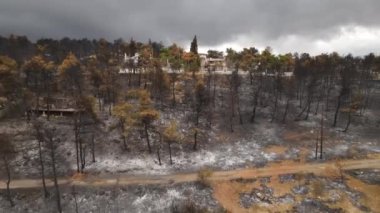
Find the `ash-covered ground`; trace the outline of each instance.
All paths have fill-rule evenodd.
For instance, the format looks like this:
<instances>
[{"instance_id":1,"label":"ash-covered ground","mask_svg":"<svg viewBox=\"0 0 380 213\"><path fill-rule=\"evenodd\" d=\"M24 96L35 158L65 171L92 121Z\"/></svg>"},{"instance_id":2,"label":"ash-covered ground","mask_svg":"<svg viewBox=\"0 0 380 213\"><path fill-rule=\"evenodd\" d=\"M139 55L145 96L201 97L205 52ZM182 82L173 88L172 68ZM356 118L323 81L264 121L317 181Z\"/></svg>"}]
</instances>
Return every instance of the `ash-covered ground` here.
<instances>
[{"instance_id":1,"label":"ash-covered ground","mask_svg":"<svg viewBox=\"0 0 380 213\"><path fill-rule=\"evenodd\" d=\"M146 174L167 174L175 172L183 172L196 171L205 167L221 170L225 170L244 167L263 166L268 162L286 160L300 160L313 161L315 156L315 141L319 135L320 115L310 115L309 120L295 121L289 120L284 124L271 121L264 108L254 124L245 121L243 125L235 124L235 130L232 134L221 125L213 126L204 130L199 138L199 146L195 152L192 148L192 143L191 129L186 112L173 110L163 111L161 116L163 121L168 117L173 117L180 121L180 130L185 139L179 143L173 144L173 165L170 165L167 145L162 143L160 150L162 165L159 165L156 151L157 137L152 132L150 136L153 152L149 155L146 144L146 139L136 132L127 140L128 150L125 150L118 130L111 127L117 122L114 118L104 115L104 125L95 134L95 162L92 162L91 147L90 143L85 144L86 148L86 162L85 172L94 174L103 173ZM365 115L354 118L348 132L342 132L342 128L331 128L327 118L324 130L324 141L323 160L339 158L362 158L371 153L380 153L380 134L377 113L373 110L368 110ZM32 124L20 119L13 119L0 122L1 131L14 135L13 141L18 152L12 163L12 177L17 178L40 178L39 156L37 147L38 143L34 135ZM55 117L49 122L56 127L56 137L61 139L57 146L58 172L60 176L72 175L76 169L75 147L72 121L68 118ZM46 163L50 162L48 153L44 155ZM3 170L0 174L4 178ZM329 114L325 117L333 116ZM49 166L47 168L49 174Z\"/></svg>"},{"instance_id":2,"label":"ash-covered ground","mask_svg":"<svg viewBox=\"0 0 380 213\"><path fill-rule=\"evenodd\" d=\"M271 107L264 105L259 107L254 124L249 122L252 108L241 107L243 122L241 126L236 115L234 122L234 132L229 132L226 103L226 91L219 89L211 127L206 126L206 116L209 112L205 111L201 117L202 129L197 150L192 150L192 108L185 104L179 104L174 108L168 105L159 105L160 119L154 125L159 126L173 119L178 122L184 140L172 145L173 165L169 163L168 145L162 143L161 152L162 165L159 165L156 153L158 139L154 132L150 134L153 153L148 153L145 139L140 131L134 131L127 139L128 150L125 151L119 130L112 127L118 122L106 112L97 112L104 125L100 125L95 133L95 162L92 162L91 144L86 141L86 165L84 172L93 175L111 174L124 175L157 175L197 171L206 167L216 170L227 170L237 168L265 166L267 163L288 160L315 162L315 142L320 132L321 114L312 112L307 120L293 120L299 109L297 103L293 102L286 122L282 123L280 119L271 122ZM191 199L203 207L217 208L219 205L214 199L210 188L202 189L195 184L172 186L135 186L113 189L90 189L78 188L77 199L81 212L113 212L115 207L121 212L157 212L166 212L174 201L188 199L187 194L191 193ZM343 158L364 158L371 154L380 154L380 93L376 90L372 95L372 103L363 115L354 114L348 132L343 132L346 122L346 115L341 112L337 127L331 128L335 101L331 103L331 109L324 114L324 148L322 161ZM31 123L27 123L24 118L4 120L0 122L0 132L12 135L12 141L15 145L17 153L11 163L11 178L40 178L39 158L36 139ZM76 171L76 164L74 134L72 120L68 117L53 117L49 124L56 127L55 137L60 139L56 152L58 172L58 176L72 176ZM46 207L46 212L55 207L53 198L43 199L40 190L22 191L15 190L16 208L7 209L8 204L4 196L0 196L0 209L6 209L6 212L39 212ZM63 189L62 200L67 212L73 212L73 199L70 189ZM252 95L248 85L243 85L240 95L241 106L250 106ZM44 150L44 160L46 164L46 174L49 179L52 175L48 150ZM297 208L302 212L302 206L315 205L312 201L306 201ZM5 179L5 172L0 169L0 179ZM280 108L278 115L280 118L284 109ZM292 198L286 197L284 202Z\"/></svg>"},{"instance_id":3,"label":"ash-covered ground","mask_svg":"<svg viewBox=\"0 0 380 213\"><path fill-rule=\"evenodd\" d=\"M212 212L222 208L220 205L212 196L212 192L211 188L203 186L197 183L186 183L166 186L160 185L146 186L142 185L123 187L118 186L110 187L87 188L79 187L74 188L70 187L61 187L61 200L63 212L76 212L76 207L79 212L87 213L94 212L113 212L124 213L135 212L139 213L152 212L171 212L177 208L190 203L199 209L208 210ZM48 213L55 212L57 208L54 194L48 198L44 198L41 190L18 190L14 195L15 207L11 207L3 195L0 198L0 213L6 213L31 212Z\"/></svg>"}]
</instances>

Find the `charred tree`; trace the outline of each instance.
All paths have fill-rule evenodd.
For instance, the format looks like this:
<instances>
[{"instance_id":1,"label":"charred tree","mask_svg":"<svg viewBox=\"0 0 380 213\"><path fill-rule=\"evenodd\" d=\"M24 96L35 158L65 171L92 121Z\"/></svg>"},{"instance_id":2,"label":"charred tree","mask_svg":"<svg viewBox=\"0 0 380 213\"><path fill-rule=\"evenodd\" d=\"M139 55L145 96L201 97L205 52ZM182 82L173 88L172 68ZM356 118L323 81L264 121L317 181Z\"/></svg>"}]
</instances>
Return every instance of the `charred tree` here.
<instances>
[{"instance_id":1,"label":"charred tree","mask_svg":"<svg viewBox=\"0 0 380 213\"><path fill-rule=\"evenodd\" d=\"M57 205L57 209L59 213L62 213L61 200L60 195L60 191L58 183L56 167L56 148L55 144L56 142L54 139L54 134L55 130L54 129L52 130L47 130L46 133L47 139L48 141L51 160L53 176L54 187L55 189L55 193Z\"/></svg>"},{"instance_id":2,"label":"charred tree","mask_svg":"<svg viewBox=\"0 0 380 213\"><path fill-rule=\"evenodd\" d=\"M44 138L42 127L42 123L38 121L37 121L33 123L33 126L35 130L36 138L38 143L39 161L41 169L41 176L44 193L45 198L47 198L49 194L48 193L46 185L45 176L45 166L43 158L42 143L45 141Z\"/></svg>"},{"instance_id":3,"label":"charred tree","mask_svg":"<svg viewBox=\"0 0 380 213\"><path fill-rule=\"evenodd\" d=\"M10 171L9 162L6 155L3 155L3 160L6 174L7 178L6 183L6 192L7 198L10 203L10 206L12 207L16 206L15 205L12 198L10 189L11 177Z\"/></svg>"},{"instance_id":4,"label":"charred tree","mask_svg":"<svg viewBox=\"0 0 380 213\"><path fill-rule=\"evenodd\" d=\"M0 155L3 162L5 173L7 177L6 184L6 196L12 208L15 204L13 200L10 189L11 177L11 167L10 169L11 164L10 160L14 157L15 151L14 147L8 135L4 134L0 134Z\"/></svg>"}]
</instances>

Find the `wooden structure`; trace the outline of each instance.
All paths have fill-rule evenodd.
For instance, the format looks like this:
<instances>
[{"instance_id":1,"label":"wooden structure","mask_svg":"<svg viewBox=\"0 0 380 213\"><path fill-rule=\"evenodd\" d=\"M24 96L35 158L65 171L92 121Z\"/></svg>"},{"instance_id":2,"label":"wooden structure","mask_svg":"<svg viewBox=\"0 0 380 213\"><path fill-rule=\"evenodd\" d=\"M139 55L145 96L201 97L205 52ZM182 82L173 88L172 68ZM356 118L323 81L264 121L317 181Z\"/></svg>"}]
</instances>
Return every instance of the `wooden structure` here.
<instances>
[{"instance_id":1,"label":"wooden structure","mask_svg":"<svg viewBox=\"0 0 380 213\"><path fill-rule=\"evenodd\" d=\"M28 114L29 113L40 115L44 115L43 116L48 114L56 116L71 116L79 112L83 112L83 110L79 110L70 108L66 109L47 109L41 108L37 109L33 108L33 109L28 110Z\"/></svg>"}]
</instances>

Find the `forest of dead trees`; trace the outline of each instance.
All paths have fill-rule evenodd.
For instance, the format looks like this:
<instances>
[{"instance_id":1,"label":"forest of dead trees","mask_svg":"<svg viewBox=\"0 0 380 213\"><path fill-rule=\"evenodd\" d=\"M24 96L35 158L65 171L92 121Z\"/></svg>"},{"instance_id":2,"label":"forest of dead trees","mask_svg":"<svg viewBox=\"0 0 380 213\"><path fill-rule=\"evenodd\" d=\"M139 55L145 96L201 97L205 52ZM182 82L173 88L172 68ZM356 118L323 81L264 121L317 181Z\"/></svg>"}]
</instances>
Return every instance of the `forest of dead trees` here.
<instances>
[{"instance_id":1,"label":"forest of dead trees","mask_svg":"<svg viewBox=\"0 0 380 213\"><path fill-rule=\"evenodd\" d=\"M364 115L371 101L371 95L380 72L380 57L371 53L361 57L331 53L312 56L306 53L273 54L270 48L260 51L254 48L246 48L239 52L232 49L227 49L226 64L232 72L228 75L219 75L207 67L201 73L196 36L193 41L189 53L174 43L166 48L162 43L150 41L146 43L137 42L132 39L127 42L120 39L110 43L104 39L96 40L83 39L79 40L65 38L60 40L48 39L41 39L33 43L25 37L13 35L7 38L0 36L0 119L19 118L30 124L34 130L40 157L40 167L45 196L50 196L45 184L45 170L49 165L53 172L58 210L61 211L56 171L55 146L61 139L54 134L57 127L50 123L52 110L72 109L70 116L75 147L76 169L78 173L84 173L87 159L95 161L95 132L105 124L99 114L115 117L118 121L114 128L118 130L124 150L130 150L128 142L132 133L139 132L144 140L147 152L156 155L161 166L161 149L168 149L172 163L172 144L179 144L187 136L192 143L191 149L195 151L199 148L199 137L213 125L219 125L217 117L226 118L225 131L234 132L237 125L257 122L257 115L263 107L270 109L270 122L285 123L289 121L307 120L312 114L321 116L320 146L316 145L316 155L318 150L322 153L323 125L331 127L340 126L344 132L348 131L355 114L360 116ZM191 111L191 128L188 135L182 135L178 129L178 123L173 119L162 124L159 111L166 107L174 109L184 107ZM10 168L12 164L12 157L17 151L12 144L12 138L0 132L0 149L2 164L7 175L8 197L10 204L13 205L9 184L11 180ZM131 61L124 61L124 54L132 56L139 52L138 64ZM242 86L250 91L248 101L242 101ZM169 63L172 72L168 73L162 69ZM119 69L128 69L133 71L120 75ZM42 155L49 155L50 163L44 162ZM323 122L327 115L332 123ZM42 109L45 115L42 119L39 113ZM338 122L343 114L345 122ZM284 73L293 73L290 77Z\"/></svg>"}]
</instances>

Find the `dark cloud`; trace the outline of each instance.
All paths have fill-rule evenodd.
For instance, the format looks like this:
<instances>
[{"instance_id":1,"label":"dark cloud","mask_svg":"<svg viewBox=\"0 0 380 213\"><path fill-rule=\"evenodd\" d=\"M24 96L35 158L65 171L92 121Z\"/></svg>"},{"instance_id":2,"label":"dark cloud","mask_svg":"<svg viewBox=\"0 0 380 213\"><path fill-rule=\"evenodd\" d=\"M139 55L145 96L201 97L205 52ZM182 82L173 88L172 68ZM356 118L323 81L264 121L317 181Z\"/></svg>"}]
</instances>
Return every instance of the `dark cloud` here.
<instances>
[{"instance_id":1,"label":"dark cloud","mask_svg":"<svg viewBox=\"0 0 380 213\"><path fill-rule=\"evenodd\" d=\"M207 46L215 46L233 41L238 37L245 37L246 42L253 43L244 45L256 45L276 44L280 40L291 36L312 41L321 40L328 41L338 36L341 32L342 27L358 26L370 29L380 29L380 0L271 0L198 0L138 0L134 1L120 0L20 0L0 0L0 34L5 35L12 34L24 34L34 39L45 37L61 38L65 36L79 38L83 37L94 38L104 37L111 40L121 37L127 39L133 37L141 41L145 41L149 38L167 43L175 41L181 43L186 42L191 39L194 34L198 35L200 43Z\"/></svg>"}]
</instances>

